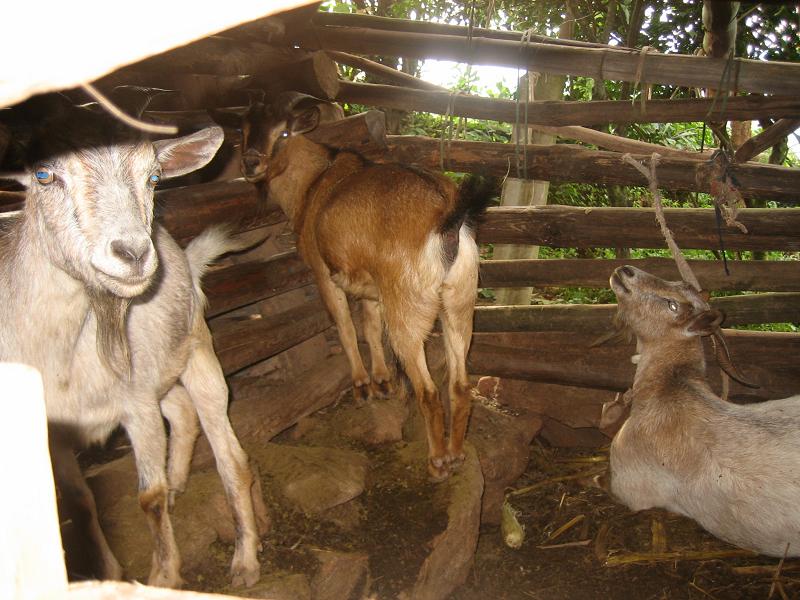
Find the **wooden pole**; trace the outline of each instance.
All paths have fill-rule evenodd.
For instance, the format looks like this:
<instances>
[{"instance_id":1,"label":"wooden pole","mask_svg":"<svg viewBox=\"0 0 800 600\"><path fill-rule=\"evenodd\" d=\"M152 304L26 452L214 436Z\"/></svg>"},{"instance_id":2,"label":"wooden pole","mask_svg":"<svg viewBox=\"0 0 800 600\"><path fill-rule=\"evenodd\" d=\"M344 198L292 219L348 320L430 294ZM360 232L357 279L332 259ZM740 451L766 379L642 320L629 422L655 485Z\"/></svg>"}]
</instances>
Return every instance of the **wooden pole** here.
<instances>
[{"instance_id":1,"label":"wooden pole","mask_svg":"<svg viewBox=\"0 0 800 600\"><path fill-rule=\"evenodd\" d=\"M783 139L790 133L800 127L800 119L780 119L771 126L767 128L757 135L744 142L736 151L734 157L737 162L745 162L754 158L762 152L770 148Z\"/></svg>"},{"instance_id":2,"label":"wooden pole","mask_svg":"<svg viewBox=\"0 0 800 600\"><path fill-rule=\"evenodd\" d=\"M665 248L666 244L656 223L653 209L620 207L589 208L551 205L540 207L508 208L490 208L479 227L478 240L482 243L523 243L572 248L625 246L639 248ZM742 209L737 216L750 232L746 234L734 228L725 228L723 232L726 248L730 250L776 250L793 251L800 250L800 212L795 209ZM690 209L678 208L664 210L667 222L680 248L714 249L719 246L714 209Z\"/></svg>"},{"instance_id":3,"label":"wooden pole","mask_svg":"<svg viewBox=\"0 0 800 600\"><path fill-rule=\"evenodd\" d=\"M597 334L578 331L555 332L475 333L468 357L468 368L470 373L604 389L623 392L631 386L635 368L630 359L635 352L635 346L632 342L612 341L597 347L589 346L597 339ZM762 388L752 391L732 381L731 396L748 395L765 399L786 397L800 390L800 371L795 360L800 350L800 334L724 330L733 361L749 381L757 382ZM719 374L710 344L706 344L706 355L709 378L719 391Z\"/></svg>"},{"instance_id":4,"label":"wooden pole","mask_svg":"<svg viewBox=\"0 0 800 600\"><path fill-rule=\"evenodd\" d=\"M480 264L480 286L489 288L523 286L548 287L575 287L608 288L608 279L615 268L629 264L667 280L680 281L681 277L673 260L668 258L647 258L643 259L563 259L484 261ZM727 264L731 275L726 275L721 261L705 260L689 260L689 264L704 289L710 291L775 291L780 292L800 290L800 265L795 261L773 261L729 260Z\"/></svg>"},{"instance_id":5,"label":"wooden pole","mask_svg":"<svg viewBox=\"0 0 800 600\"><path fill-rule=\"evenodd\" d=\"M733 90L781 95L800 95L800 64L775 61L769 62L737 58L729 65L728 60L686 55L650 53L612 48L590 48L538 43L523 44L519 42L475 37L385 31L351 27L313 27L298 40L303 48L318 50L333 50L368 55L387 55L417 58L432 58L475 64L512 67L530 67L543 72L593 77L601 80L646 81L650 83L697 87L715 86L730 73L729 88Z\"/></svg>"},{"instance_id":6,"label":"wooden pole","mask_svg":"<svg viewBox=\"0 0 800 600\"><path fill-rule=\"evenodd\" d=\"M573 125L592 126L613 123L664 122L683 122L731 119L745 120L772 117L800 117L800 100L796 97L768 97L752 95L732 97L723 102L706 99L693 99L649 100L645 106L627 101L533 102L528 107L529 125L561 126ZM424 90L395 86L341 81L337 100L379 106L445 114L450 106L454 115L472 118L496 120L513 123L515 119L516 102L509 100L488 98L466 95L457 95L444 91Z\"/></svg>"},{"instance_id":7,"label":"wooden pole","mask_svg":"<svg viewBox=\"0 0 800 600\"><path fill-rule=\"evenodd\" d=\"M623 162L619 153L586 149L578 146L560 144L553 146L532 146L527 147L528 177L552 181L647 186L648 182L634 167ZM738 183L741 194L777 200L790 204L797 204L800 199L800 169L748 163L729 166L730 173ZM447 170L505 176L509 169L509 163L515 159L514 148L509 144L468 141L454 141L449 144L444 163ZM658 183L666 189L709 192L713 178L711 166L707 161L689 160L665 156L658 164ZM437 139L413 136L388 136L388 153L368 156L378 162L401 162L435 170L440 169L440 143ZM648 162L649 156L636 156L637 160Z\"/></svg>"}]
</instances>

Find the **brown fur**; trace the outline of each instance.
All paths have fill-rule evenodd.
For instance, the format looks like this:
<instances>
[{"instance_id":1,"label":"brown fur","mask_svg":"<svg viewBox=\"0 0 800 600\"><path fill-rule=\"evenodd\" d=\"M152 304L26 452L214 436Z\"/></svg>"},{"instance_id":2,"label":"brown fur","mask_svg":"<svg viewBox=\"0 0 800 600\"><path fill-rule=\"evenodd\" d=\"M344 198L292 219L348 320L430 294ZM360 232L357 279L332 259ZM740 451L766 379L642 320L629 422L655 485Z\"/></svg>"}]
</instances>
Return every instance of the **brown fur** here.
<instances>
[{"instance_id":1,"label":"brown fur","mask_svg":"<svg viewBox=\"0 0 800 600\"><path fill-rule=\"evenodd\" d=\"M278 98L272 106L259 111L249 110L245 127L245 152L265 158L261 164L243 163L243 171L250 181L268 180L270 195L281 204L298 236L298 249L313 271L322 297L337 326L345 353L350 361L356 398L386 389L390 377L381 346L381 314L385 320L389 339L409 378L426 423L430 474L437 480L445 477L464 460L463 443L470 411L470 398L465 356L471 339L478 264L477 247L465 219L479 208L475 198L460 198L457 186L444 176L400 165L374 165L349 152L334 153L298 134L316 127L320 102L306 97ZM441 398L427 368L424 345L437 317L441 317L449 372L450 426L447 440ZM367 373L358 350L356 336L345 292L362 299L365 321L364 331L371 353L371 378ZM254 141L264 144L260 147L251 147Z\"/></svg>"}]
</instances>

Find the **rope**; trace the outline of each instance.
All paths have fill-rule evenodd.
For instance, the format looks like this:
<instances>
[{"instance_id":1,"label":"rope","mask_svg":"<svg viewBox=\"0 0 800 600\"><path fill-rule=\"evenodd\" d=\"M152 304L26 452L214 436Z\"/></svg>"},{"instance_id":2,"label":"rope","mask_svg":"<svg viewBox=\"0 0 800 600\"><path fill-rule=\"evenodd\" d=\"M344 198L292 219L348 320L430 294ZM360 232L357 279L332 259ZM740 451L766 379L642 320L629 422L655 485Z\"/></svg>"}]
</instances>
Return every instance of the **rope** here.
<instances>
[{"instance_id":1,"label":"rope","mask_svg":"<svg viewBox=\"0 0 800 600\"><path fill-rule=\"evenodd\" d=\"M444 172L446 163L449 163L450 149L453 136L453 119L455 111L455 97L464 93L460 90L454 90L449 93L447 107L444 115L441 135L440 140L440 169ZM457 127L456 134L459 131ZM462 119L458 121L461 123Z\"/></svg>"},{"instance_id":2,"label":"rope","mask_svg":"<svg viewBox=\"0 0 800 600\"><path fill-rule=\"evenodd\" d=\"M641 79L644 68L645 59L647 54L650 52L656 52L655 48L648 46L643 46L639 55L639 59L635 76L633 90L640 88L641 92L640 101L642 114L645 114L646 110L646 98L649 93L649 84L645 83L641 83ZM635 102L635 98L632 94L631 101L632 107Z\"/></svg>"},{"instance_id":3,"label":"rope","mask_svg":"<svg viewBox=\"0 0 800 600\"><path fill-rule=\"evenodd\" d=\"M530 73L526 60L525 79L526 84L525 91L524 127L521 127L520 118L520 105L522 101L522 95L520 87L521 72L519 65L517 68L517 96L515 106L515 129L517 133L515 140L515 153L517 178L527 179L528 175L527 170L527 155L529 111L530 93ZM533 34L533 28L529 28L522 33L520 44L520 54L528 48Z\"/></svg>"},{"instance_id":4,"label":"rope","mask_svg":"<svg viewBox=\"0 0 800 600\"><path fill-rule=\"evenodd\" d=\"M626 153L622 157L623 162L629 164L635 168L646 178L650 192L653 198L656 219L681 276L684 281L692 286L699 292L702 288L676 243L671 231L667 226L663 211L662 197L658 186L656 168L662 157L657 153L652 153L650 162L649 169L633 158L630 154Z\"/></svg>"},{"instance_id":5,"label":"rope","mask_svg":"<svg viewBox=\"0 0 800 600\"><path fill-rule=\"evenodd\" d=\"M111 115L130 127L149 133L169 135L174 135L178 133L178 127L171 125L160 125L144 121L130 116L125 113L90 83L83 83L80 87Z\"/></svg>"}]
</instances>

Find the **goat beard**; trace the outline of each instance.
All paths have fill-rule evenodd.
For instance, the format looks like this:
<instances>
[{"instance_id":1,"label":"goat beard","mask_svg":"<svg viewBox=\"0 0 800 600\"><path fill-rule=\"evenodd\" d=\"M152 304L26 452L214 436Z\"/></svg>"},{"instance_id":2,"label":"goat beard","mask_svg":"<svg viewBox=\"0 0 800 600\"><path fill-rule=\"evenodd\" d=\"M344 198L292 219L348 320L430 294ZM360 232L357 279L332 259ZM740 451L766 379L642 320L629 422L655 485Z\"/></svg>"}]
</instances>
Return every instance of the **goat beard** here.
<instances>
[{"instance_id":1,"label":"goat beard","mask_svg":"<svg viewBox=\"0 0 800 600\"><path fill-rule=\"evenodd\" d=\"M117 296L105 290L90 290L88 295L91 309L95 315L97 324L96 339L97 351L102 363L118 377L126 379L130 376L131 368L131 360L129 343L127 333L127 315L131 299Z\"/></svg>"}]
</instances>

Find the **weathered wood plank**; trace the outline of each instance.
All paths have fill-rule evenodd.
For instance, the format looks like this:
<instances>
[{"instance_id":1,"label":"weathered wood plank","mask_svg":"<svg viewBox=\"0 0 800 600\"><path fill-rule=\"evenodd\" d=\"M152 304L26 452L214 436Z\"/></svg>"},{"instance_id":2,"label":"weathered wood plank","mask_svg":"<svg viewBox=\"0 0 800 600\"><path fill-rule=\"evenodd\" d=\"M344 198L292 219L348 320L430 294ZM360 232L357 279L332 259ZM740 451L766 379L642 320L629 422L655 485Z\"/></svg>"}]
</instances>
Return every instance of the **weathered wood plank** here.
<instances>
[{"instance_id":1,"label":"weathered wood plank","mask_svg":"<svg viewBox=\"0 0 800 600\"><path fill-rule=\"evenodd\" d=\"M614 340L598 347L589 347L597 336L589 332L570 331L563 332L475 333L468 359L470 373L497 376L619 391L624 391L633 383L634 367L630 360L635 351L635 344ZM797 357L800 352L800 334L755 332L724 330L734 362L747 379L762 386L759 390L749 390L732 381L731 386L732 395L750 395L761 398L780 398L796 393L800 386L800 371L797 367ZM719 388L719 371L716 367L711 350L706 346L709 379Z\"/></svg>"},{"instance_id":2,"label":"weathered wood plank","mask_svg":"<svg viewBox=\"0 0 800 600\"><path fill-rule=\"evenodd\" d=\"M229 411L231 423L245 449L254 445L266 443L279 433L295 424L298 420L336 401L341 393L351 385L350 371L345 355L335 355L327 359L300 379L276 386L264 377L234 377L229 380L232 401ZM213 456L205 436L200 436L193 459L193 468L202 468L213 465Z\"/></svg>"},{"instance_id":3,"label":"weathered wood plank","mask_svg":"<svg viewBox=\"0 0 800 600\"><path fill-rule=\"evenodd\" d=\"M491 174L503 177L509 172L509 165L516 164L515 147L511 144L469 141L453 141L445 145L445 157L441 153L441 140L416 136L388 136L388 153L368 156L379 162L400 162L431 169L443 169L453 171ZM622 161L622 153L586 149L576 145L560 144L552 146L526 146L527 170L529 178L563 182L647 186L647 181L634 167ZM738 190L746 195L793 204L800 202L800 169L750 163L730 165L730 173L739 184ZM657 169L659 186L667 189L708 192L713 178L711 166L707 161L688 160L662 156ZM647 162L651 157L636 155L635 159ZM512 168L511 176L519 176Z\"/></svg>"},{"instance_id":4,"label":"weathered wood plank","mask_svg":"<svg viewBox=\"0 0 800 600\"><path fill-rule=\"evenodd\" d=\"M327 312L319 302L310 302L275 315L252 319L244 318L217 318L209 323L214 340L214 346L224 372L229 375L290 348L329 328L332 322Z\"/></svg>"},{"instance_id":5,"label":"weathered wood plank","mask_svg":"<svg viewBox=\"0 0 800 600\"><path fill-rule=\"evenodd\" d=\"M260 301L309 284L314 280L311 271L296 252L288 252L273 257L265 261L252 261L238 264L211 272L204 277L203 285L209 304L206 314L209 318L254 302Z\"/></svg>"},{"instance_id":6,"label":"weathered wood plank","mask_svg":"<svg viewBox=\"0 0 800 600\"><path fill-rule=\"evenodd\" d=\"M610 330L616 309L616 304L552 304L548 305L514 306L478 306L475 311L474 328L475 332L567 331L600 333ZM800 293L785 292L742 295L712 298L710 305L724 311L726 315L725 326L769 323L800 322Z\"/></svg>"},{"instance_id":7,"label":"weathered wood plank","mask_svg":"<svg viewBox=\"0 0 800 600\"><path fill-rule=\"evenodd\" d=\"M665 248L666 244L655 221L653 209L621 207L586 208L551 205L539 207L509 208L490 208L478 229L478 241L485 243L512 243L533 244L558 247L606 247ZM739 220L748 228L748 234L726 227L722 230L726 250L800 250L800 211L793 209L744 209L739 212ZM678 209L665 209L665 219L681 249L697 248L715 249L719 246L714 209Z\"/></svg>"},{"instance_id":8,"label":"weathered wood plank","mask_svg":"<svg viewBox=\"0 0 800 600\"><path fill-rule=\"evenodd\" d=\"M717 87L727 73L735 73L735 80L729 82L729 89L779 95L800 95L800 64L775 61L770 62L737 58L728 66L728 60L686 55L649 53L643 58L640 50L627 50L610 47L590 48L532 42L526 45L516 41L473 37L406 32L383 31L361 27L318 27L307 30L298 40L303 48L318 50L335 50L367 55L385 55L418 58L433 58L473 64L530 68L543 72L586 76L604 80L634 81L638 79L653 83L697 87Z\"/></svg>"},{"instance_id":9,"label":"weathered wood plank","mask_svg":"<svg viewBox=\"0 0 800 600\"><path fill-rule=\"evenodd\" d=\"M670 280L681 280L673 258L648 258L643 259L570 259L498 260L482 261L480 267L480 286L485 287L578 287L607 288L609 277L615 268L628 264L636 266L659 277ZM771 291L780 292L800 290L800 261L756 261L728 260L730 275L726 275L722 261L692 260L688 262L704 289L712 291Z\"/></svg>"},{"instance_id":10,"label":"weathered wood plank","mask_svg":"<svg viewBox=\"0 0 800 600\"><path fill-rule=\"evenodd\" d=\"M724 102L707 99L693 99L649 100L645 106L627 101L535 101L527 104L528 123L532 125L559 126L574 125L591 126L609 123L678 122L716 120L746 120L770 117L776 118L800 116L800 100L796 97L769 97L753 95L731 97ZM349 82L342 81L336 100L368 105L445 114L449 111L453 115L479 119L487 119L514 123L517 119L517 103L512 100L486 98L464 94L454 94L448 91L425 90L399 86ZM522 115L526 104L519 106Z\"/></svg>"},{"instance_id":11,"label":"weathered wood plank","mask_svg":"<svg viewBox=\"0 0 800 600\"><path fill-rule=\"evenodd\" d=\"M744 162L750 160L765 150L780 142L784 138L800 126L800 119L796 118L783 118L778 121L757 135L749 139L739 148L735 152L734 159L738 162Z\"/></svg>"}]
</instances>

